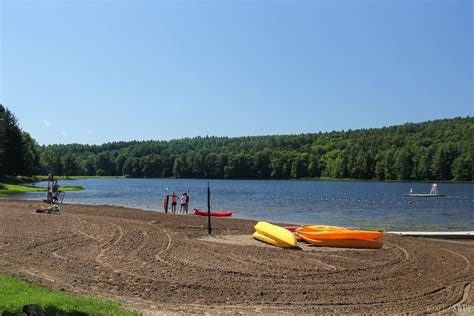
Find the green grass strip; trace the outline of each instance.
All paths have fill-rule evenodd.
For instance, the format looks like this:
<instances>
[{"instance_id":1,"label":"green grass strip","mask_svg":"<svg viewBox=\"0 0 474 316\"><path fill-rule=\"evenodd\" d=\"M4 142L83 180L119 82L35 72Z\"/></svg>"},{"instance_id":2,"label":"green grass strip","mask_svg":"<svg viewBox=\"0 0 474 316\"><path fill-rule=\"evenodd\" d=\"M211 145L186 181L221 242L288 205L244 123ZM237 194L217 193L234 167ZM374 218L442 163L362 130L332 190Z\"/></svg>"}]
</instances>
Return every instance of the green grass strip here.
<instances>
[{"instance_id":1,"label":"green grass strip","mask_svg":"<svg viewBox=\"0 0 474 316\"><path fill-rule=\"evenodd\" d=\"M17 315L23 315L22 310L23 306L27 304L39 304L47 313L47 315L136 315L141 315L140 313L129 311L120 306L120 304L111 300L82 297L44 288L36 285L30 284L10 276L4 275L0 275L0 313L6 310L13 312Z\"/></svg>"},{"instance_id":2,"label":"green grass strip","mask_svg":"<svg viewBox=\"0 0 474 316\"><path fill-rule=\"evenodd\" d=\"M33 192L45 192L47 188L43 187L27 186L14 184L0 183L0 196L5 195L16 194L20 193ZM80 186L60 186L59 190L66 191L77 191L84 190L84 187Z\"/></svg>"},{"instance_id":3,"label":"green grass strip","mask_svg":"<svg viewBox=\"0 0 474 316\"><path fill-rule=\"evenodd\" d=\"M125 176L66 176L54 176L55 180L72 180L87 179L91 178L98 179L102 179L121 178L125 178ZM37 175L39 176L29 177L21 177L20 179L23 181L47 181L49 176L45 175Z\"/></svg>"},{"instance_id":4,"label":"green grass strip","mask_svg":"<svg viewBox=\"0 0 474 316\"><path fill-rule=\"evenodd\" d=\"M60 185L59 190L64 191L79 191L84 190L84 187L80 186L61 186Z\"/></svg>"},{"instance_id":5,"label":"green grass strip","mask_svg":"<svg viewBox=\"0 0 474 316\"><path fill-rule=\"evenodd\" d=\"M47 190L44 188L39 187L35 187L20 185L10 184L0 183L0 195L14 194L30 192L39 192Z\"/></svg>"}]
</instances>

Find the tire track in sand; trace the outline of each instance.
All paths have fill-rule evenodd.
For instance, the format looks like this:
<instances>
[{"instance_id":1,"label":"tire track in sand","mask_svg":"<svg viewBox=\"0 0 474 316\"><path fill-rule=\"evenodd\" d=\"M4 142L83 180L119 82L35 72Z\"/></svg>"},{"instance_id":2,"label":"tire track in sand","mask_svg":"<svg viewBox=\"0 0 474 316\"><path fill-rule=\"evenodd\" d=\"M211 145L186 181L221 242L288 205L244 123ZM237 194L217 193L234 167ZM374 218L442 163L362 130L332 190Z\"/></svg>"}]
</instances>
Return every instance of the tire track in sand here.
<instances>
[{"instance_id":1,"label":"tire track in sand","mask_svg":"<svg viewBox=\"0 0 474 316\"><path fill-rule=\"evenodd\" d=\"M111 225L115 226L117 228L119 233L118 232L119 237L112 242L106 247L101 249L99 253L95 258L95 262L96 261L100 264L109 268L111 268L103 262L102 259L106 257L105 255L107 251L108 251L113 248L116 244L122 240L123 236L124 236L122 227L116 224L112 223Z\"/></svg>"},{"instance_id":2,"label":"tire track in sand","mask_svg":"<svg viewBox=\"0 0 474 316\"><path fill-rule=\"evenodd\" d=\"M161 229L166 235L168 239L168 241L166 247L158 252L155 256L155 260L162 262L165 264L170 265L170 263L162 258L161 257L162 254L170 249L172 243L172 239L170 235L165 229Z\"/></svg>"},{"instance_id":3,"label":"tire track in sand","mask_svg":"<svg viewBox=\"0 0 474 316\"><path fill-rule=\"evenodd\" d=\"M466 302L469 296L471 285L471 283L468 283L464 285L462 296L455 304L454 304L436 313L442 314L452 312L456 310L456 308L457 308Z\"/></svg>"}]
</instances>

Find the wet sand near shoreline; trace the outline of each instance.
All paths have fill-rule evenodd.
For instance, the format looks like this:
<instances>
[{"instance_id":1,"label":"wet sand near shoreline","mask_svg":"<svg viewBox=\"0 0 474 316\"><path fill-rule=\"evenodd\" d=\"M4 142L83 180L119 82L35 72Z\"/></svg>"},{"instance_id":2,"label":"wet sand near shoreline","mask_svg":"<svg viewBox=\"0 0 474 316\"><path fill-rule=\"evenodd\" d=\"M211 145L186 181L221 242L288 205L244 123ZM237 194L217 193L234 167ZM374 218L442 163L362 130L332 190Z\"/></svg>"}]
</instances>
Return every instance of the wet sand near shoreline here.
<instances>
[{"instance_id":1,"label":"wet sand near shoreline","mask_svg":"<svg viewBox=\"0 0 474 316\"><path fill-rule=\"evenodd\" d=\"M474 311L474 290L471 285L474 279L474 243L468 242L410 238L387 234L383 236L384 248L377 250L318 248L304 245L298 250L279 249L251 239L256 221L225 218L213 218L213 236L207 236L207 218L190 215L182 216L110 206L84 205L62 205L62 215L33 214L33 209L40 204L30 201L0 200L0 273L7 273L44 286L72 293L116 299L128 307L154 314L190 313L195 314L277 314L352 313L425 313Z\"/></svg>"}]
</instances>

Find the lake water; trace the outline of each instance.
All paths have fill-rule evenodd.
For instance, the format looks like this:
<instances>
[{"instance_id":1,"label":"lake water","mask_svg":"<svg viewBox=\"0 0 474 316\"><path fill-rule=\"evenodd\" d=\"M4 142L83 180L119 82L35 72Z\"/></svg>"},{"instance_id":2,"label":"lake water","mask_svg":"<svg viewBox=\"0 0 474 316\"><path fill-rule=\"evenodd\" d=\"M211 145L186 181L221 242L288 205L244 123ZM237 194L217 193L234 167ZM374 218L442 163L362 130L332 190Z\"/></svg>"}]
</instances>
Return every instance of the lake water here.
<instances>
[{"instance_id":1,"label":"lake water","mask_svg":"<svg viewBox=\"0 0 474 316\"><path fill-rule=\"evenodd\" d=\"M299 224L323 224L365 228L376 227L392 230L448 230L453 231L474 230L474 184L443 183L438 184L439 191L446 196L437 198L410 198L402 196L413 188L415 193L428 193L431 187L429 183L373 182L355 181L301 181L257 180L209 180L211 189L211 210L238 210L234 217ZM179 194L190 191L190 211L194 208L207 209L207 180L187 179L85 179L60 181L60 186L79 185L86 187L84 191L66 192L64 203L120 205L163 212L162 201L167 192ZM28 193L16 196L19 198L39 201L45 198L45 193ZM46 182L40 182L36 186L46 186Z\"/></svg>"}]
</instances>

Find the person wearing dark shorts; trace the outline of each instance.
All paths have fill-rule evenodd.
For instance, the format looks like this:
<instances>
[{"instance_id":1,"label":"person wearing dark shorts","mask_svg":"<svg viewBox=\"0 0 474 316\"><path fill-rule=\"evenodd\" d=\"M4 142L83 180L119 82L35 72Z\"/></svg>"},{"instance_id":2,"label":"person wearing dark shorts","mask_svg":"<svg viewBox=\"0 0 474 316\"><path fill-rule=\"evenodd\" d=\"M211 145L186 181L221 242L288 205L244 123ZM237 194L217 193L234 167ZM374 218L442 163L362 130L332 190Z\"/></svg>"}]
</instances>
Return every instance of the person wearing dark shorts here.
<instances>
[{"instance_id":1,"label":"person wearing dark shorts","mask_svg":"<svg viewBox=\"0 0 474 316\"><path fill-rule=\"evenodd\" d=\"M175 194L175 192L173 192L171 198L171 210L174 215L176 211L176 207L178 198Z\"/></svg>"},{"instance_id":2,"label":"person wearing dark shorts","mask_svg":"<svg viewBox=\"0 0 474 316\"><path fill-rule=\"evenodd\" d=\"M180 213L184 214L185 213L186 203L186 193L183 193L180 199Z\"/></svg>"},{"instance_id":3,"label":"person wearing dark shorts","mask_svg":"<svg viewBox=\"0 0 474 316\"><path fill-rule=\"evenodd\" d=\"M185 208L185 214L188 214L189 200L190 200L189 195L190 194L184 193L185 195L186 200L184 201L186 201Z\"/></svg>"}]
</instances>

